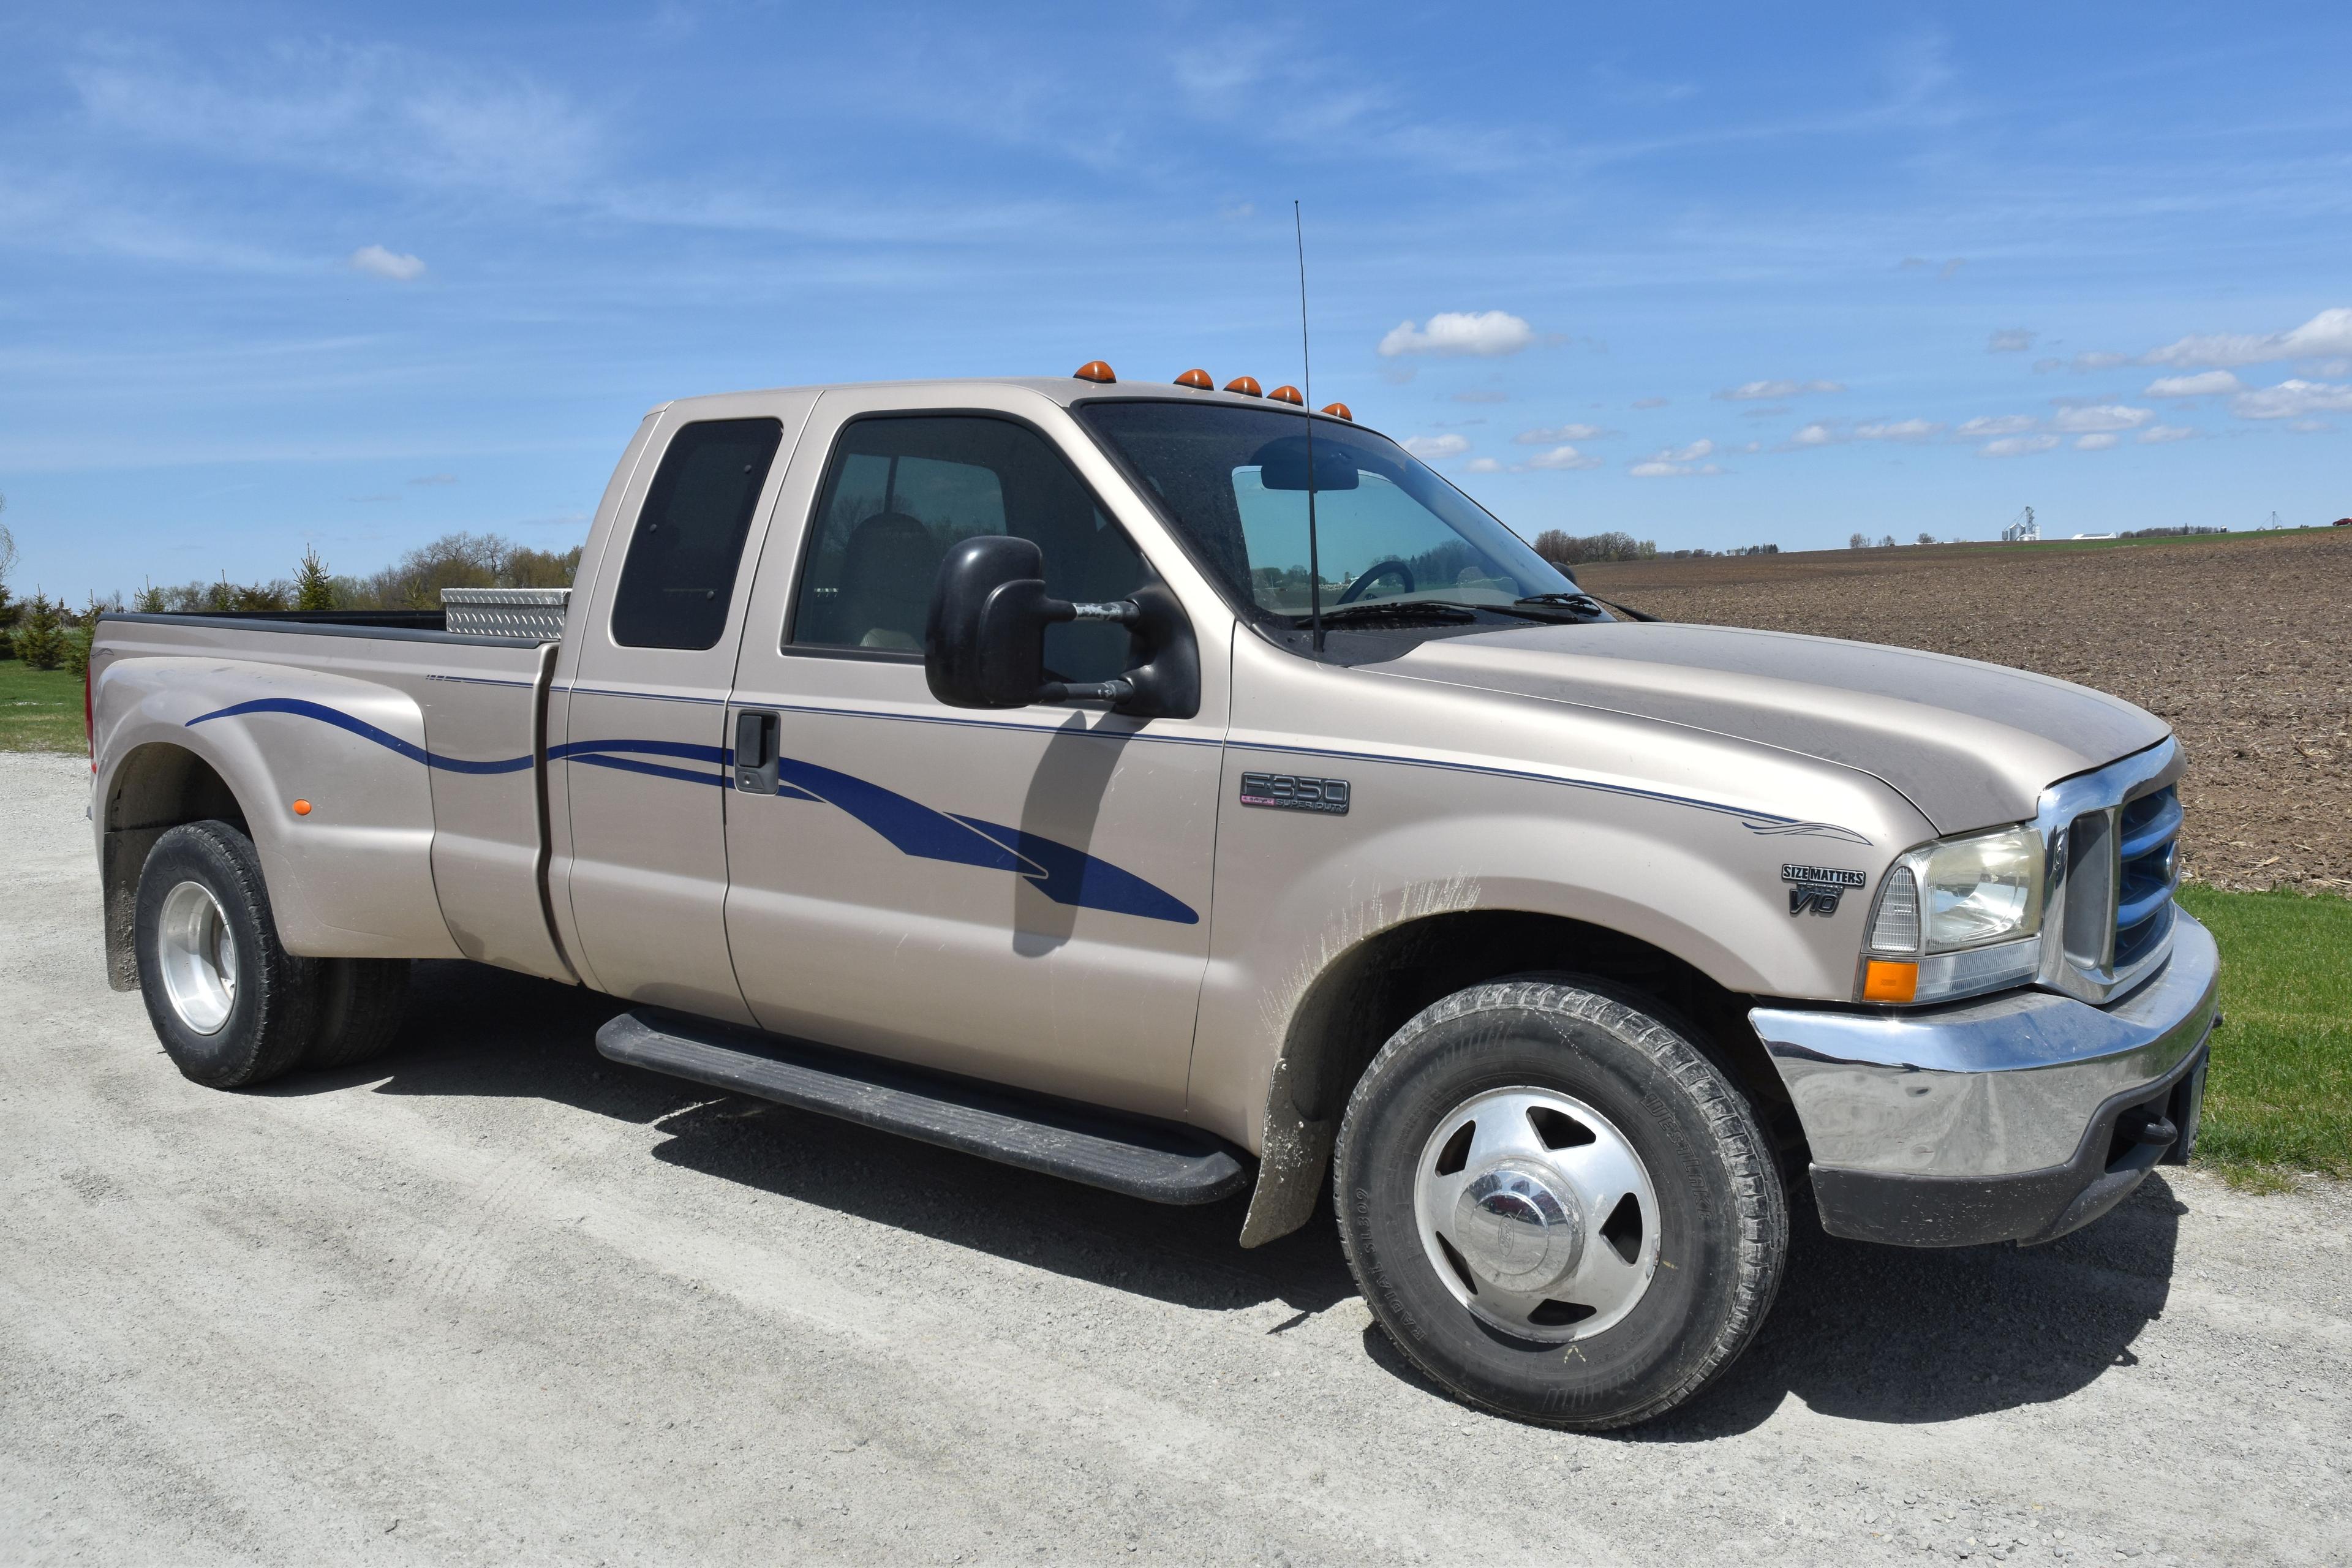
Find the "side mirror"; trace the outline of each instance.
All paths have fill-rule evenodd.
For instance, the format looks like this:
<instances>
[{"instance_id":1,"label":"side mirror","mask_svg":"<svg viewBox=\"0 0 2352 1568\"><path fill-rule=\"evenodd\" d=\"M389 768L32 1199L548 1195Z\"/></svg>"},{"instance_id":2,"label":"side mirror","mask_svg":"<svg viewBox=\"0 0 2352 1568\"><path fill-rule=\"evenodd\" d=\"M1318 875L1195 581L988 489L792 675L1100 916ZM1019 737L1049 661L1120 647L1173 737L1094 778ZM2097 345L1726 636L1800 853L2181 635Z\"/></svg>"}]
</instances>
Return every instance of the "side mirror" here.
<instances>
[{"instance_id":1,"label":"side mirror","mask_svg":"<svg viewBox=\"0 0 2352 1568\"><path fill-rule=\"evenodd\" d=\"M982 536L965 540L948 552L937 576L925 626L926 679L934 696L950 706L1008 710L1033 704L1044 681L1044 635L1049 623L1041 552L1034 542L1011 536Z\"/></svg>"},{"instance_id":2,"label":"side mirror","mask_svg":"<svg viewBox=\"0 0 2352 1568\"><path fill-rule=\"evenodd\" d=\"M931 694L948 706L1007 710L1042 702L1100 700L1134 717L1192 716L1199 708L1198 653L1173 595L1153 583L1131 599L1098 604L1076 604L1052 598L1045 586L1041 552L1034 542L1010 536L981 536L963 541L950 551L940 565L925 624L925 670ZM1045 675L1045 637L1049 626L1075 621L1109 622L1129 626L1137 666L1121 678L1101 682L1051 681Z\"/></svg>"}]
</instances>

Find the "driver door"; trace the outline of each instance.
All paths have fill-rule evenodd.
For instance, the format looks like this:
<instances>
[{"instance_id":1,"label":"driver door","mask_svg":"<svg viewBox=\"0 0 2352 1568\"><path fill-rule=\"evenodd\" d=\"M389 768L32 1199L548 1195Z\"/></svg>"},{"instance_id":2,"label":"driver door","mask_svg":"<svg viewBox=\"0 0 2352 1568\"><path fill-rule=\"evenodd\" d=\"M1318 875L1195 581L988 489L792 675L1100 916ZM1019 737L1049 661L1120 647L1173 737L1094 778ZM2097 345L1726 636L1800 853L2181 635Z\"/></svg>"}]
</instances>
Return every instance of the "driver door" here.
<instances>
[{"instance_id":1,"label":"driver door","mask_svg":"<svg viewBox=\"0 0 2352 1568\"><path fill-rule=\"evenodd\" d=\"M983 388L956 409L908 412L887 393L825 393L813 416L762 560L729 715L773 716L776 793L731 795L727 817L730 941L745 998L762 1028L1148 1114L1181 1115L1207 946L1227 659L1203 646L1203 709L1193 718L1138 720L1072 706L981 711L946 708L929 693L920 652L931 585L946 547L973 534L1015 532L1039 543L1053 592L1087 600L1124 597L1151 569L1100 497L1118 483L1090 447L1076 452L1098 472L1082 475L1067 447L1017 414L1061 415L1011 389ZM1046 658L1061 678L1103 679L1128 668L1124 627L1055 626Z\"/></svg>"}]
</instances>

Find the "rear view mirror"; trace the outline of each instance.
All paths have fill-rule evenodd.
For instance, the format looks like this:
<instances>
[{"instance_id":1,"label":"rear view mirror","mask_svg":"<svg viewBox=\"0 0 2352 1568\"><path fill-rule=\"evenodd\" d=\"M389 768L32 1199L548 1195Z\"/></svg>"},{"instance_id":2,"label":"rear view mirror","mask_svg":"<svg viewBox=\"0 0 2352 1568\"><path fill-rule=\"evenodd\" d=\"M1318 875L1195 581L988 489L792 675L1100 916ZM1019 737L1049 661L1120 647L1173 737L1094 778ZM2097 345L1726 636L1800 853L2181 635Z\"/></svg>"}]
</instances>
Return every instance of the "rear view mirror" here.
<instances>
[{"instance_id":1,"label":"rear view mirror","mask_svg":"<svg viewBox=\"0 0 2352 1568\"><path fill-rule=\"evenodd\" d=\"M1259 468L1261 487L1266 490L1307 491L1351 490L1360 487L1359 470L1350 453L1336 440L1315 443L1313 450L1313 480L1310 488L1308 473L1308 439L1303 436L1277 437L1260 447L1251 460Z\"/></svg>"}]
</instances>

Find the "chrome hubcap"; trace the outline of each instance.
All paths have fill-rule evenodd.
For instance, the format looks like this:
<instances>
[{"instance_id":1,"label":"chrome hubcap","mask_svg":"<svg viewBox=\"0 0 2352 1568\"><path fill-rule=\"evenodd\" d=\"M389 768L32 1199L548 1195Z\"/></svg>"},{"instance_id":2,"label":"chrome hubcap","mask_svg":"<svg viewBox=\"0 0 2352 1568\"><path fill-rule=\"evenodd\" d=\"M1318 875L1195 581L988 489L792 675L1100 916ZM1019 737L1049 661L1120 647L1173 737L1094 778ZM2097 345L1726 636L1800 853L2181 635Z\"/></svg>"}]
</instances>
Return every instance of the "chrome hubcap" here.
<instances>
[{"instance_id":1,"label":"chrome hubcap","mask_svg":"<svg viewBox=\"0 0 2352 1568\"><path fill-rule=\"evenodd\" d=\"M235 942L225 911L210 889L193 880L178 884L165 896L159 922L159 960L165 994L175 1014L187 1027L200 1035L213 1035L225 1025L235 1005L237 983L237 960Z\"/></svg>"},{"instance_id":2,"label":"chrome hubcap","mask_svg":"<svg viewBox=\"0 0 2352 1568\"><path fill-rule=\"evenodd\" d=\"M1643 1162L1617 1127L1580 1100L1549 1089L1514 1087L1475 1096L1441 1120L1422 1151L1414 1183L1416 1222L1429 1262L1459 1302L1483 1321L1518 1337L1557 1343L1591 1336L1621 1321L1644 1294L1657 1266L1660 1241L1654 1190Z\"/></svg>"}]
</instances>

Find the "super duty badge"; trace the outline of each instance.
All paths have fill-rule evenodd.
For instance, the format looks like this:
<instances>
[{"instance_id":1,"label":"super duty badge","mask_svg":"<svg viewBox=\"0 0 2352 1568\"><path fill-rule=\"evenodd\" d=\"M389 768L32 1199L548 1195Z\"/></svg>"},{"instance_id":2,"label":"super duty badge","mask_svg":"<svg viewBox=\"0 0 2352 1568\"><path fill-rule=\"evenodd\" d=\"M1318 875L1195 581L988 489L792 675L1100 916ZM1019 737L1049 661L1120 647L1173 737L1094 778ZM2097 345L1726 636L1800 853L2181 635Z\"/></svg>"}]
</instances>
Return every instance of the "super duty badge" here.
<instances>
[{"instance_id":1,"label":"super duty badge","mask_svg":"<svg viewBox=\"0 0 2352 1568\"><path fill-rule=\"evenodd\" d=\"M1242 774L1239 799L1244 805L1341 815L1348 814L1352 790L1348 780L1254 772Z\"/></svg>"},{"instance_id":2,"label":"super duty badge","mask_svg":"<svg viewBox=\"0 0 2352 1568\"><path fill-rule=\"evenodd\" d=\"M1789 891L1790 914L1793 917L1809 911L1822 917L1835 915L1844 891L1864 887L1867 880L1865 873L1849 869L1788 864L1781 866L1781 879L1790 885Z\"/></svg>"}]
</instances>

